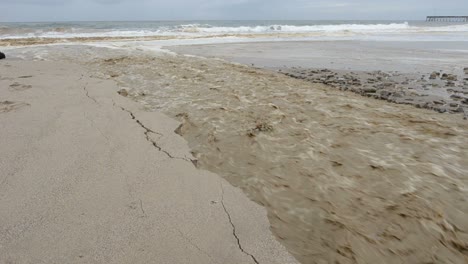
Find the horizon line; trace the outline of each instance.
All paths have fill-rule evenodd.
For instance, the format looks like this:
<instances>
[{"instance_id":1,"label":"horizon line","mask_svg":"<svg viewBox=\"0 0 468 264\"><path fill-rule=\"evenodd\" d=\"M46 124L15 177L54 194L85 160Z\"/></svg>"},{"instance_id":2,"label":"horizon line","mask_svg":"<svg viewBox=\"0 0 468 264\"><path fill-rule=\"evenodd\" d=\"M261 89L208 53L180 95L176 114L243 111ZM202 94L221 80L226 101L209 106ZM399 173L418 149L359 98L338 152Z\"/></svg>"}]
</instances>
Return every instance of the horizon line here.
<instances>
[{"instance_id":1,"label":"horizon line","mask_svg":"<svg viewBox=\"0 0 468 264\"><path fill-rule=\"evenodd\" d=\"M0 21L0 23L62 23L85 22L177 22L200 21L240 21L238 22L247 21L425 21L426 16L424 19L174 19L152 20L58 20L54 21L52 20L30 21Z\"/></svg>"}]
</instances>

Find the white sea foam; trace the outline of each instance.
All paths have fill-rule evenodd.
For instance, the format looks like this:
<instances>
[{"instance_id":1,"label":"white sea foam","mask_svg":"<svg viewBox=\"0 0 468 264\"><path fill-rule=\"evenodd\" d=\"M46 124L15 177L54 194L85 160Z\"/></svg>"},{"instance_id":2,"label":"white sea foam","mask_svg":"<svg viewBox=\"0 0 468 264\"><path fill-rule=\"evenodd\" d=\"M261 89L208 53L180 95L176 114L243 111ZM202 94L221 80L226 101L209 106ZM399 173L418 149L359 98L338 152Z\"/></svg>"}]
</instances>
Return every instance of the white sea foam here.
<instances>
[{"instance_id":1,"label":"white sea foam","mask_svg":"<svg viewBox=\"0 0 468 264\"><path fill-rule=\"evenodd\" d=\"M45 32L31 32L23 34L10 34L0 35L0 39L14 39L37 38L82 38L105 37L139 37L156 36L175 35L168 32L161 31L137 30L111 30L107 31L85 32L57 32L53 31Z\"/></svg>"},{"instance_id":2,"label":"white sea foam","mask_svg":"<svg viewBox=\"0 0 468 264\"><path fill-rule=\"evenodd\" d=\"M411 27L406 23L401 23L399 24L393 23L391 24L373 24L369 25L361 24L352 24L330 25L307 25L303 26L287 25L278 25L256 26L225 27L211 27L192 25L183 25L183 28L186 29L198 32L215 33L270 33L274 32L276 33L280 32L289 33L304 33L325 32L348 31L362 32L371 31L371 32L400 31Z\"/></svg>"},{"instance_id":3,"label":"white sea foam","mask_svg":"<svg viewBox=\"0 0 468 264\"><path fill-rule=\"evenodd\" d=\"M357 24L350 24L306 25L282 24L239 26L217 26L206 24L185 24L175 25L137 26L133 25L128 27L117 26L104 29L96 27L78 25L59 27L28 27L0 25L0 39L48 38L60 38L127 37L131 38L136 37L170 36L175 37L213 37L225 35L241 37L245 36L262 38L262 35L274 35L278 37L294 38L296 37L322 39L338 38L347 39L385 39L390 36L393 40L401 35L403 40L409 36L414 39L435 40L441 41L446 40L468 41L468 24L442 25L437 25L429 23L420 23L416 25L407 22L403 23ZM296 34L302 36L294 36Z\"/></svg>"}]
</instances>

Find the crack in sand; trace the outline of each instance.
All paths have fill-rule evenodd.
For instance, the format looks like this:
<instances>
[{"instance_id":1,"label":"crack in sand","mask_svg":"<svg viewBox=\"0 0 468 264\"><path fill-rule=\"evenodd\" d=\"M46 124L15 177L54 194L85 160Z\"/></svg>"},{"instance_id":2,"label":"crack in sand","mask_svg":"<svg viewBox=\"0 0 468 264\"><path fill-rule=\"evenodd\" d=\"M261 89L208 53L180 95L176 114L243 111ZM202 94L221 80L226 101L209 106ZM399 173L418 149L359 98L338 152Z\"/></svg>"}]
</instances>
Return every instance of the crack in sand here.
<instances>
[{"instance_id":1,"label":"crack in sand","mask_svg":"<svg viewBox=\"0 0 468 264\"><path fill-rule=\"evenodd\" d=\"M185 158L176 157L172 155L167 151L162 149L155 141L151 139L150 135L151 133L163 136L163 134L154 131L147 127L139 120L136 117L132 112L122 106L118 106L122 111L127 112L134 121L141 127L145 130L144 135L145 133L146 140L152 144L156 148L160 151L166 154L169 158L173 159L177 159L185 161L190 162L195 165L196 164L194 160L190 160ZM230 214L225 205L224 200L224 189L221 183L222 197L221 202L223 209L227 216L230 224L232 228L232 233L235 238L237 242L238 247L240 251L248 256L252 259L254 263L259 264L258 260L253 255L248 252L244 250L241 243L236 231L236 228L233 222ZM190 240L186 237L178 230L185 239L192 245L201 252L207 255L211 259L212 259L210 255L201 249ZM87 89L86 89L88 82L84 87L85 92L87 97L98 103L94 98L90 97ZM140 198L140 208L144 216L147 216L143 208L142 201ZM113 100L113 106L117 106L115 102Z\"/></svg>"},{"instance_id":2,"label":"crack in sand","mask_svg":"<svg viewBox=\"0 0 468 264\"><path fill-rule=\"evenodd\" d=\"M171 154L167 151L161 148L155 141L151 139L150 134L155 134L161 136L163 136L163 134L154 131L145 126L141 121L137 119L135 115L130 111L121 106L118 106L121 110L127 112L136 123L142 127L145 131L144 133L147 141L149 142L156 148L160 151L166 154L169 158L173 159L177 159L185 161L190 162L196 166L196 161L190 159L178 157L176 157ZM84 85L83 89L85 92L86 96L92 100L97 104L99 105L99 104L96 99L89 95L89 92L87 88L88 84L88 82ZM113 103L113 106L117 106L115 102L112 99ZM80 81L84 77L83 75L79 78Z\"/></svg>"},{"instance_id":3,"label":"crack in sand","mask_svg":"<svg viewBox=\"0 0 468 264\"><path fill-rule=\"evenodd\" d=\"M249 252L245 251L241 244L240 239L237 234L236 229L236 228L233 222L230 214L225 205L224 200L224 189L221 182L222 197L221 195L221 203L224 210L232 227L232 233L235 238L237 242L238 248L245 254L251 257L253 261L257 264L259 264L258 260L251 254Z\"/></svg>"},{"instance_id":4,"label":"crack in sand","mask_svg":"<svg viewBox=\"0 0 468 264\"><path fill-rule=\"evenodd\" d=\"M119 106L121 110L126 112L131 116L132 120L133 120L145 130L144 134L146 138L146 140L152 144L155 148L162 152L167 156L172 159L177 159L189 162L194 163L194 161L186 158L178 157L174 156L168 152L168 151L161 148L152 138L151 140L150 134L156 134L162 136L163 136L161 133L155 132L147 127L139 120L136 117L132 112L128 110L123 107Z\"/></svg>"},{"instance_id":5,"label":"crack in sand","mask_svg":"<svg viewBox=\"0 0 468 264\"><path fill-rule=\"evenodd\" d=\"M139 201L140 209L142 213L142 217L147 217L146 213L144 209L142 200L140 198Z\"/></svg>"},{"instance_id":6,"label":"crack in sand","mask_svg":"<svg viewBox=\"0 0 468 264\"><path fill-rule=\"evenodd\" d=\"M83 113L83 115L85 118L86 119L90 122L91 127L95 128L101 135L101 136L105 138L107 143L110 144L111 141L110 140L108 136L104 133L102 131L97 125L96 127L96 123L85 114L87 113Z\"/></svg>"},{"instance_id":7,"label":"crack in sand","mask_svg":"<svg viewBox=\"0 0 468 264\"><path fill-rule=\"evenodd\" d=\"M89 95L89 91L87 90L88 82L84 85L83 89L85 92L86 96L92 100L97 104L99 105L99 104L96 99L92 97Z\"/></svg>"}]
</instances>

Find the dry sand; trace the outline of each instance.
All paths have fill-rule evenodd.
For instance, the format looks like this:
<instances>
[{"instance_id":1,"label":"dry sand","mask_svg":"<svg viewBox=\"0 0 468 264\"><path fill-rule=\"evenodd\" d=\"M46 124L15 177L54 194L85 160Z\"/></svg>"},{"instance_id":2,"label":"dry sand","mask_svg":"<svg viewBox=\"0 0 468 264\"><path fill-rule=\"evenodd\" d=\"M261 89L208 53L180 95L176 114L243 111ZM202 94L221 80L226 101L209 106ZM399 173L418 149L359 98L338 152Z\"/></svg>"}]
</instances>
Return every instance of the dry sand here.
<instances>
[{"instance_id":1,"label":"dry sand","mask_svg":"<svg viewBox=\"0 0 468 264\"><path fill-rule=\"evenodd\" d=\"M57 62L6 61L0 63L0 256L0 263L253 263L296 263L271 234L265 210L247 199L241 192L216 175L195 168L191 161L192 157L184 140L173 133L179 123L161 114L140 111L138 105L118 95L115 82L92 78L81 66Z\"/></svg>"}]
</instances>

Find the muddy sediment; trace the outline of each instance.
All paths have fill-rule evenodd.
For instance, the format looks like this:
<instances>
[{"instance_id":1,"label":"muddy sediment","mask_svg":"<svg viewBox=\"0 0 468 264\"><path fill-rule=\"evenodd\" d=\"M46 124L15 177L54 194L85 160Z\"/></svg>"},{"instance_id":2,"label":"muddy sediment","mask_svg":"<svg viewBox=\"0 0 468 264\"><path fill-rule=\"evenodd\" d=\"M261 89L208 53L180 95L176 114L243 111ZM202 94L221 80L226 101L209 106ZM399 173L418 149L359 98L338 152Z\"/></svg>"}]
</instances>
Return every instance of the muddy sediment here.
<instances>
[{"instance_id":1,"label":"muddy sediment","mask_svg":"<svg viewBox=\"0 0 468 264\"><path fill-rule=\"evenodd\" d=\"M177 132L188 141L200 168L216 172L246 192L250 198L267 208L273 232L301 263L465 263L468 259L468 195L468 123L460 118L461 114L447 115L424 109L377 100L327 86L289 77L283 74L227 63L219 60L173 56L142 56L121 56L94 61L91 65L101 77L115 79L131 98L142 103L149 111L161 111L181 121L182 125Z\"/></svg>"},{"instance_id":2,"label":"muddy sediment","mask_svg":"<svg viewBox=\"0 0 468 264\"><path fill-rule=\"evenodd\" d=\"M388 101L393 103L410 105L420 108L430 109L442 113L461 113L468 112L468 73L465 71L459 75L444 72L442 70L424 74L376 71L371 72L359 71L350 71L322 69L312 69L291 67L279 70L279 72L291 77L307 81L313 83L320 83L344 91L350 91L365 96Z\"/></svg>"}]
</instances>

